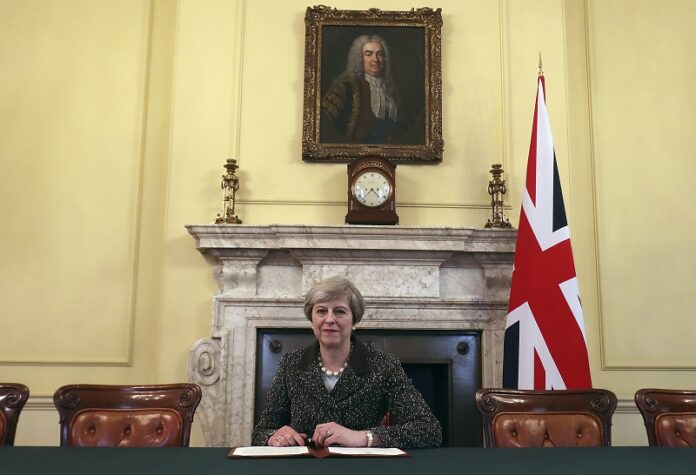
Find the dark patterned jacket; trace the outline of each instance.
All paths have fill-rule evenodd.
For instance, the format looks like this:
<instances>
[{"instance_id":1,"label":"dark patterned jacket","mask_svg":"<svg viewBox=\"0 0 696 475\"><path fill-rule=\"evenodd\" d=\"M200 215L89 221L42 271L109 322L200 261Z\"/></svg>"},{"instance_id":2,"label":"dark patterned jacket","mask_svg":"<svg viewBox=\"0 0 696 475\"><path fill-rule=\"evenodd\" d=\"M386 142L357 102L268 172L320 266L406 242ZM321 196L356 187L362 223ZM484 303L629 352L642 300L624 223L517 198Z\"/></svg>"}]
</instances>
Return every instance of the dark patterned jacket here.
<instances>
[{"instance_id":1,"label":"dark patterned jacket","mask_svg":"<svg viewBox=\"0 0 696 475\"><path fill-rule=\"evenodd\" d=\"M284 354L267 395L265 408L252 434L252 445L265 445L269 436L282 426L289 425L298 432L311 436L319 423L334 422L353 430L370 430L380 437L383 447L398 447L403 449L436 447L441 444L442 431L440 423L434 416L421 395L404 372L397 357L366 345L353 336L353 350L349 358L349 363L331 392L325 388L317 361L319 346L318 341L306 348ZM388 409L392 417L392 425L384 427L379 424Z\"/></svg>"},{"instance_id":2,"label":"dark patterned jacket","mask_svg":"<svg viewBox=\"0 0 696 475\"><path fill-rule=\"evenodd\" d=\"M365 144L388 143L394 142L397 124L390 119L378 119L372 111L370 85L365 79L345 79L334 84L322 100L321 141L329 143L361 143Z\"/></svg>"}]
</instances>

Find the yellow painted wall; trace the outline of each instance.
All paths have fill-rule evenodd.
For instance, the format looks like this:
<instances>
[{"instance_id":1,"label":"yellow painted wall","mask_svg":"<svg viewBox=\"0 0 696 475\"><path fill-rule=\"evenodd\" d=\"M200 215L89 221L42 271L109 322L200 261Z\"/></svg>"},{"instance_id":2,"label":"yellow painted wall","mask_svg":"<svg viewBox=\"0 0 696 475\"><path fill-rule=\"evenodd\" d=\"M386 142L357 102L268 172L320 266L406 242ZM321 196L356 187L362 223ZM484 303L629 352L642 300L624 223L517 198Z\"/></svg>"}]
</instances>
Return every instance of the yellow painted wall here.
<instances>
[{"instance_id":1,"label":"yellow painted wall","mask_svg":"<svg viewBox=\"0 0 696 475\"><path fill-rule=\"evenodd\" d=\"M308 3L295 0L244 1L240 0L0 0L0 161L2 168L0 211L4 227L0 249L0 318L4 336L0 351L0 380L29 384L33 394L20 422L17 445L57 445L58 428L50 397L57 386L68 383L153 383L185 380L189 345L210 333L211 297L217 291L210 264L196 250L183 225L210 222L219 210L219 183L225 158L236 158L241 168L238 213L246 224L294 223L341 224L345 213L345 164L303 164L300 155L304 53L304 13ZM481 227L487 219L489 164L503 162L509 187L510 216L516 224L529 144L539 51L543 55L549 109L579 275L595 386L611 388L622 400L614 425L615 444L645 444L641 423L630 401L635 390L643 386L696 387L696 354L689 340L696 329L690 305L693 293L689 272L696 264L687 244L696 226L688 184L694 170L694 85L696 63L688 48L694 43L696 6L691 0L445 0L429 6L442 8L444 161L436 166L399 165L397 210L403 225ZM379 1L333 1L336 8L408 10L414 5L403 0ZM202 444L200 430L195 430L192 445Z\"/></svg>"},{"instance_id":2,"label":"yellow painted wall","mask_svg":"<svg viewBox=\"0 0 696 475\"><path fill-rule=\"evenodd\" d=\"M696 170L693 110L696 105L692 90L696 74L696 62L690 46L696 38L693 26L696 10L692 1L671 1L649 13L651 2L616 1L610 6L598 1L591 3L589 50L592 67L590 78L592 86L596 190L595 198L599 264L600 317L603 366L612 371L694 369L696 365L693 337L696 332L696 320L691 305L696 289L691 276L696 266L696 254L690 251L692 230L696 229L695 197L688 191ZM654 381L653 371L641 375L625 376L625 380ZM672 380L673 376L662 372L661 379ZM696 378L691 372L687 381L694 385ZM619 21L625 26L618 30L614 27ZM627 319L631 321L633 328L625 328Z\"/></svg>"}]
</instances>

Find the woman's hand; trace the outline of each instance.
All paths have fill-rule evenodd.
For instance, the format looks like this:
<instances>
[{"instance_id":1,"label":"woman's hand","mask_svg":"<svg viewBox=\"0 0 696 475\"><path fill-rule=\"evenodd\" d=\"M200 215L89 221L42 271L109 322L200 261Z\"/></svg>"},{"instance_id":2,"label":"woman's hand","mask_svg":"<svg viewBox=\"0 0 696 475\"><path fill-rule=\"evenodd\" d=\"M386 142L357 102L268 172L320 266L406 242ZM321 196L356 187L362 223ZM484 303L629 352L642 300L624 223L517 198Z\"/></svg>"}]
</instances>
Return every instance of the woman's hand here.
<instances>
[{"instance_id":1,"label":"woman's hand","mask_svg":"<svg viewBox=\"0 0 696 475\"><path fill-rule=\"evenodd\" d=\"M365 447L367 443L365 431L354 431L334 422L320 424L316 426L315 431L312 437L312 441L319 446L324 446L337 445L345 447Z\"/></svg>"},{"instance_id":2,"label":"woman's hand","mask_svg":"<svg viewBox=\"0 0 696 475\"><path fill-rule=\"evenodd\" d=\"M304 446L306 434L302 434L297 432L290 426L287 425L282 427L275 432L268 438L267 443L268 446L280 447L291 446Z\"/></svg>"}]
</instances>

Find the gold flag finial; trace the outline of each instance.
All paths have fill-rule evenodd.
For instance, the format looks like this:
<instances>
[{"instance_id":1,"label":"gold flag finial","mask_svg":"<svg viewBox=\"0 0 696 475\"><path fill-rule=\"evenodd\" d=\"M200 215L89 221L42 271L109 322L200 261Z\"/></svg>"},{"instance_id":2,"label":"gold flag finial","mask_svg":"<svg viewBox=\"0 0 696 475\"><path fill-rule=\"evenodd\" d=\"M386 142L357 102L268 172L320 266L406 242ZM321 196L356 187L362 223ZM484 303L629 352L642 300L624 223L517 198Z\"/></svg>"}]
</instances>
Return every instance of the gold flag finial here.
<instances>
[{"instance_id":1,"label":"gold flag finial","mask_svg":"<svg viewBox=\"0 0 696 475\"><path fill-rule=\"evenodd\" d=\"M543 69L541 53L539 51L539 76L543 76Z\"/></svg>"}]
</instances>

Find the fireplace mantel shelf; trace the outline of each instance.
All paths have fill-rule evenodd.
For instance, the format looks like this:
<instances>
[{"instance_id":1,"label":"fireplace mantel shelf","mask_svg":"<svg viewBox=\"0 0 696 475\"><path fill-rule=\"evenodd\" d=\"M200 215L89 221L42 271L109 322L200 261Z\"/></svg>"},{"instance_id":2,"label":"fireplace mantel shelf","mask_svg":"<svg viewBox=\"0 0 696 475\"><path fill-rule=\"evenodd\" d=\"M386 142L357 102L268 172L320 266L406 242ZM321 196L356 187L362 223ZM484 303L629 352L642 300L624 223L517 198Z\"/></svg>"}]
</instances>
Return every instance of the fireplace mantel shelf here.
<instances>
[{"instance_id":1,"label":"fireplace mantel shelf","mask_svg":"<svg viewBox=\"0 0 696 475\"><path fill-rule=\"evenodd\" d=\"M319 248L372 249L437 250L469 252L490 252L513 253L517 231L506 229L478 229L470 228L344 225L321 226L307 225L270 225L262 226L240 225L187 225L187 230L197 239L198 249L202 252L223 255L236 249L297 249L311 246Z\"/></svg>"},{"instance_id":2,"label":"fireplace mantel shelf","mask_svg":"<svg viewBox=\"0 0 696 475\"><path fill-rule=\"evenodd\" d=\"M194 343L189 359L189 379L201 385L204 392L203 401L197 412L208 446L248 446L253 425L256 367L256 331L265 328L309 328L301 308L302 297L313 284L331 275L343 275L353 279L366 299L366 311L360 326L364 328L395 330L473 330L481 334L482 383L487 386L500 385L504 326L516 237L516 230L400 226L324 225L188 225L187 230L195 238L198 251L211 257L220 291L214 295L211 335Z\"/></svg>"}]
</instances>

